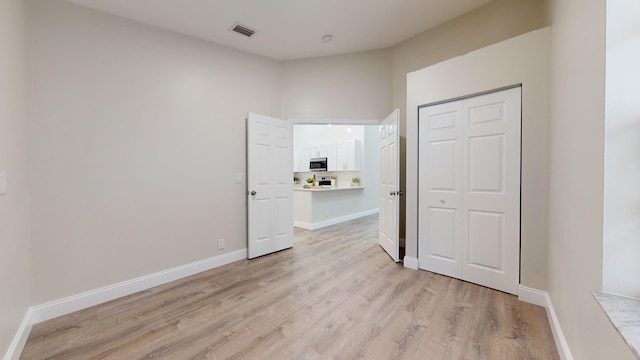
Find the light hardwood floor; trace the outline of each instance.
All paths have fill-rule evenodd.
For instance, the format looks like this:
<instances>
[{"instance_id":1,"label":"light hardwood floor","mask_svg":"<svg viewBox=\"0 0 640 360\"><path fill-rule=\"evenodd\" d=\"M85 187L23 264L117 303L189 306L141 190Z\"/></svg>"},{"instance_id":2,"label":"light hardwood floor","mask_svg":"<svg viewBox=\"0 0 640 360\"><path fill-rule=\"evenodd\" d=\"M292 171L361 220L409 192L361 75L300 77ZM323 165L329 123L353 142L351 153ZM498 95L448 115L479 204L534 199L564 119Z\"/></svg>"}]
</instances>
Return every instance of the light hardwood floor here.
<instances>
[{"instance_id":1,"label":"light hardwood floor","mask_svg":"<svg viewBox=\"0 0 640 360\"><path fill-rule=\"evenodd\" d=\"M244 260L42 323L34 326L20 359L447 359L510 359L559 359L544 308L520 302L514 296L428 272L410 270L392 262L377 243L377 215L310 232L296 228L296 242L294 248L252 260Z\"/></svg>"}]
</instances>

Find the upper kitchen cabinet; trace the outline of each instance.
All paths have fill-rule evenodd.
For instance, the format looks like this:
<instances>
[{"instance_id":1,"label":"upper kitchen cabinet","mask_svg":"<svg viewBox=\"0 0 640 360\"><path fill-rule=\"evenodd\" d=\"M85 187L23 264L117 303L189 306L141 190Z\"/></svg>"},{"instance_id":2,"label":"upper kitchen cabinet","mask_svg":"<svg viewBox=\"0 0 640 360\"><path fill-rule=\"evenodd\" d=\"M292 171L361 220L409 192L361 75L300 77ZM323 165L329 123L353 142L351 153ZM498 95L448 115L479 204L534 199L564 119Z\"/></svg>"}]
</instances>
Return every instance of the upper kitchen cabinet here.
<instances>
[{"instance_id":1,"label":"upper kitchen cabinet","mask_svg":"<svg viewBox=\"0 0 640 360\"><path fill-rule=\"evenodd\" d=\"M337 169L337 145L335 144L331 144L327 145L327 161L328 163L327 168L328 166L327 171L336 171Z\"/></svg>"},{"instance_id":2,"label":"upper kitchen cabinet","mask_svg":"<svg viewBox=\"0 0 640 360\"><path fill-rule=\"evenodd\" d=\"M311 158L312 149L309 146L304 148L298 148L294 149L294 153L293 170L295 172L309 172L309 162Z\"/></svg>"},{"instance_id":3,"label":"upper kitchen cabinet","mask_svg":"<svg viewBox=\"0 0 640 360\"><path fill-rule=\"evenodd\" d=\"M361 148L359 140L350 140L352 141L341 142L336 144L336 171L360 171L360 166Z\"/></svg>"},{"instance_id":4,"label":"upper kitchen cabinet","mask_svg":"<svg viewBox=\"0 0 640 360\"><path fill-rule=\"evenodd\" d=\"M294 149L294 162L293 172L309 172L309 159L316 158L327 158L328 171L360 171L361 143L359 140L352 140L342 142L316 146L299 148Z\"/></svg>"},{"instance_id":5,"label":"upper kitchen cabinet","mask_svg":"<svg viewBox=\"0 0 640 360\"><path fill-rule=\"evenodd\" d=\"M321 158L328 157L328 149L327 145L322 145L318 146L313 146L311 149L311 158Z\"/></svg>"}]
</instances>

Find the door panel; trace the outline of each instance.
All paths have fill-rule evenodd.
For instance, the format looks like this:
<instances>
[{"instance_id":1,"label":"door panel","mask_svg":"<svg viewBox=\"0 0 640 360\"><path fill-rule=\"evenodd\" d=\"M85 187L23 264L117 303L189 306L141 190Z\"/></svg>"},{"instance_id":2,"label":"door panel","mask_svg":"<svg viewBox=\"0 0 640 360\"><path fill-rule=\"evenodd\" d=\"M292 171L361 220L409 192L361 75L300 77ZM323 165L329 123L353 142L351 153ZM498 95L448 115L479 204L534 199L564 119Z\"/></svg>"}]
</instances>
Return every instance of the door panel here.
<instances>
[{"instance_id":1,"label":"door panel","mask_svg":"<svg viewBox=\"0 0 640 360\"><path fill-rule=\"evenodd\" d=\"M504 215L501 213L497 213L477 211L470 211L468 216L469 228L469 243L468 241L469 254L468 265L495 271L504 272L503 260L504 236Z\"/></svg>"},{"instance_id":2,"label":"door panel","mask_svg":"<svg viewBox=\"0 0 640 360\"><path fill-rule=\"evenodd\" d=\"M419 162L419 258L420 268L459 278L510 293L516 294L519 281L520 178L521 88L515 88L489 94L419 109Z\"/></svg>"},{"instance_id":3,"label":"door panel","mask_svg":"<svg viewBox=\"0 0 640 360\"><path fill-rule=\"evenodd\" d=\"M462 225L461 202L462 185L461 170L462 145L461 130L463 124L462 113L462 103L454 102L420 109L419 117L420 121L419 126L420 145L419 152L420 161L419 176L420 201L419 210L419 250L420 268L459 278L461 277L461 231Z\"/></svg>"},{"instance_id":4,"label":"door panel","mask_svg":"<svg viewBox=\"0 0 640 360\"><path fill-rule=\"evenodd\" d=\"M456 186L455 159L457 140L448 140L444 141L434 141L429 143L429 157L428 162L430 165L430 170L428 173L428 185L430 191L456 191Z\"/></svg>"},{"instance_id":5,"label":"door panel","mask_svg":"<svg viewBox=\"0 0 640 360\"><path fill-rule=\"evenodd\" d=\"M451 209L430 207L428 218L431 225L428 229L428 237L432 240L429 244L429 248L430 256L455 263L458 257L456 254L459 250L455 247L456 229L456 218L458 215L456 209ZM458 266L454 264L453 266Z\"/></svg>"},{"instance_id":6,"label":"door panel","mask_svg":"<svg viewBox=\"0 0 640 360\"><path fill-rule=\"evenodd\" d=\"M469 138L469 167L468 174L469 192L486 192L503 193L504 176L503 161L504 157L503 144L503 135L491 135L489 136Z\"/></svg>"},{"instance_id":7,"label":"door panel","mask_svg":"<svg viewBox=\"0 0 640 360\"><path fill-rule=\"evenodd\" d=\"M469 245L463 248L463 279L516 295L519 282L520 258L520 190L521 88L514 88L465 100L465 117L469 126L464 135L464 142L468 155L463 160L466 173L463 213L464 218L463 241Z\"/></svg>"},{"instance_id":8,"label":"door panel","mask_svg":"<svg viewBox=\"0 0 640 360\"><path fill-rule=\"evenodd\" d=\"M288 248L293 246L293 191L291 171L293 158L292 151L292 125L287 121L273 118L258 114L250 113L247 121L248 141L247 151L248 171L247 179L248 193L248 257L253 258Z\"/></svg>"},{"instance_id":9,"label":"door panel","mask_svg":"<svg viewBox=\"0 0 640 360\"><path fill-rule=\"evenodd\" d=\"M380 182L380 203L379 226L379 243L395 262L399 261L399 194L400 190L399 181L399 110L395 109L380 125Z\"/></svg>"}]
</instances>

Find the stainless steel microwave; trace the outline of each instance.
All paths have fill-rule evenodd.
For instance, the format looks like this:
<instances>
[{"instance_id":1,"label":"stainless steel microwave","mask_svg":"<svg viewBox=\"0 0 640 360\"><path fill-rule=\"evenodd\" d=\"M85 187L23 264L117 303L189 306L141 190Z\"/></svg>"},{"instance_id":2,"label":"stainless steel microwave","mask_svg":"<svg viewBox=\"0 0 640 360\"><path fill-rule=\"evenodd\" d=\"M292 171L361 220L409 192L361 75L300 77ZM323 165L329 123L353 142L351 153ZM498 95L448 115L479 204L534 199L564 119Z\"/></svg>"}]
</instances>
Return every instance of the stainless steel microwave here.
<instances>
[{"instance_id":1,"label":"stainless steel microwave","mask_svg":"<svg viewBox=\"0 0 640 360\"><path fill-rule=\"evenodd\" d=\"M321 158L312 158L310 159L309 170L312 171L327 171L327 157L323 157Z\"/></svg>"}]
</instances>

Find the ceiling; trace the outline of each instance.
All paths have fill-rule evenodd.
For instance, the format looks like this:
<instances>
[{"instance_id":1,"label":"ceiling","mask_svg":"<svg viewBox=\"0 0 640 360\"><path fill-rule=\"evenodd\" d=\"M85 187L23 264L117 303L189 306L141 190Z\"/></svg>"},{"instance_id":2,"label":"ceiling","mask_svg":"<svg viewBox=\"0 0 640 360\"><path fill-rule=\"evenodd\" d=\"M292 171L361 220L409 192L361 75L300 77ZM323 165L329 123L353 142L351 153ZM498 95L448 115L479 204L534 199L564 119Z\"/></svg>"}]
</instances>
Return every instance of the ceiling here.
<instances>
[{"instance_id":1,"label":"ceiling","mask_svg":"<svg viewBox=\"0 0 640 360\"><path fill-rule=\"evenodd\" d=\"M384 48L392 46L487 3L492 0L133 0L66 0L72 3L89 7L119 16L227 46L240 50L280 60L296 59L339 54ZM229 30L236 21L257 31L250 39ZM334 40L324 43L321 37L330 33Z\"/></svg>"}]
</instances>

